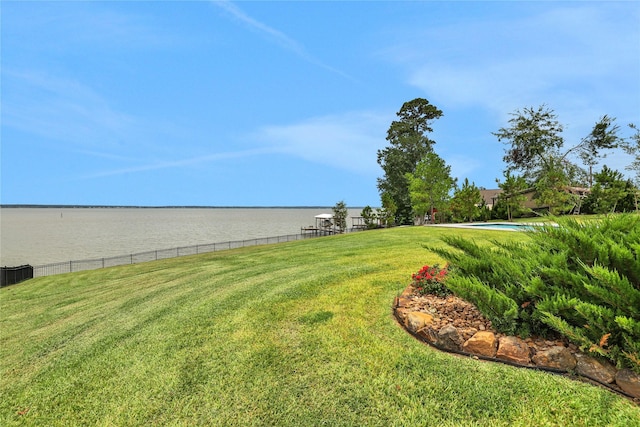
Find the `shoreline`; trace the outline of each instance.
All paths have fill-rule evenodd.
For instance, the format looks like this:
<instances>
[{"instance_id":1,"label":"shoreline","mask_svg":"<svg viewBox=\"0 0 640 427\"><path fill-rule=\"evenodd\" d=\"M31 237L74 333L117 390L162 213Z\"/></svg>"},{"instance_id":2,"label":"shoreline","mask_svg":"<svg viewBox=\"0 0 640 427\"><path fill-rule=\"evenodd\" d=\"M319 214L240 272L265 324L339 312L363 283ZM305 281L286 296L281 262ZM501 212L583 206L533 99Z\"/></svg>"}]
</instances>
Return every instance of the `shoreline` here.
<instances>
[{"instance_id":1,"label":"shoreline","mask_svg":"<svg viewBox=\"0 0 640 427\"><path fill-rule=\"evenodd\" d=\"M143 207L92 207L88 208L56 207L43 208L39 207L1 209L1 230L2 234L0 264L10 266L26 264L41 265L66 261L99 258L171 248L259 238L297 234L304 227L314 223L314 215L332 211L326 208L233 208ZM349 209L349 217L359 216L360 209Z\"/></svg>"}]
</instances>

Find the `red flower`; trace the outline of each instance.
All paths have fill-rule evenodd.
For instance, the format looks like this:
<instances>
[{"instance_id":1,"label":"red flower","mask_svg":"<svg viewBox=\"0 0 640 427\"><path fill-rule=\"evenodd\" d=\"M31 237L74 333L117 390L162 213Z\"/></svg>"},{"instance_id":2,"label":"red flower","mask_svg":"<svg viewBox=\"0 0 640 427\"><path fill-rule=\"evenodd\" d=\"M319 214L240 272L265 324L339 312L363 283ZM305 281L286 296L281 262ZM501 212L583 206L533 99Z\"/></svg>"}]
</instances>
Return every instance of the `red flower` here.
<instances>
[{"instance_id":1,"label":"red flower","mask_svg":"<svg viewBox=\"0 0 640 427\"><path fill-rule=\"evenodd\" d=\"M432 266L426 265L421 268L417 273L411 274L413 285L418 292L425 293L447 294L449 291L444 287L443 283L448 273L447 269L448 265L441 269L437 264Z\"/></svg>"}]
</instances>

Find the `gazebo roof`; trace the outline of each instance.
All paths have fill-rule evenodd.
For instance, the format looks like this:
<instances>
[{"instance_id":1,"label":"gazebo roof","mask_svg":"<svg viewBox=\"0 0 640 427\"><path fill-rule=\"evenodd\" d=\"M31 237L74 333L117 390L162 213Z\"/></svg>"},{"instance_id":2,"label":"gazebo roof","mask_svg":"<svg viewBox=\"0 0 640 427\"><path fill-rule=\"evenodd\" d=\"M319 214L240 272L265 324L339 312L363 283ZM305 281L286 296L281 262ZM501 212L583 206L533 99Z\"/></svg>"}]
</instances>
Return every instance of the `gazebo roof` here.
<instances>
[{"instance_id":1,"label":"gazebo roof","mask_svg":"<svg viewBox=\"0 0 640 427\"><path fill-rule=\"evenodd\" d=\"M331 219L333 218L333 214L323 213L325 214L320 214L315 216L315 218L320 219Z\"/></svg>"}]
</instances>

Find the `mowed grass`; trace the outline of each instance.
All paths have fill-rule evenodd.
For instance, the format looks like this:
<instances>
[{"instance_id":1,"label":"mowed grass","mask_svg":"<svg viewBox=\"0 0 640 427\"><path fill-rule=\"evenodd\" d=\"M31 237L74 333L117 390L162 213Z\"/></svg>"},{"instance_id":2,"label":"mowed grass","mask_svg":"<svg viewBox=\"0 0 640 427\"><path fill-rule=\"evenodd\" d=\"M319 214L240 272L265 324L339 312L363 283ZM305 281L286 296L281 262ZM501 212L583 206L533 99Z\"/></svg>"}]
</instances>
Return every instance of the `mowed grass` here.
<instances>
[{"instance_id":1,"label":"mowed grass","mask_svg":"<svg viewBox=\"0 0 640 427\"><path fill-rule=\"evenodd\" d=\"M593 426L616 425L628 427L640 425L640 406L599 387L548 374L441 353L413 339L392 318L392 300L409 284L411 274L423 265L444 261L423 248L422 244L438 244L440 236L455 233L476 239L526 239L523 233L416 227L410 227L348 234L35 279L0 290L0 425L76 425L357 426Z\"/></svg>"}]
</instances>

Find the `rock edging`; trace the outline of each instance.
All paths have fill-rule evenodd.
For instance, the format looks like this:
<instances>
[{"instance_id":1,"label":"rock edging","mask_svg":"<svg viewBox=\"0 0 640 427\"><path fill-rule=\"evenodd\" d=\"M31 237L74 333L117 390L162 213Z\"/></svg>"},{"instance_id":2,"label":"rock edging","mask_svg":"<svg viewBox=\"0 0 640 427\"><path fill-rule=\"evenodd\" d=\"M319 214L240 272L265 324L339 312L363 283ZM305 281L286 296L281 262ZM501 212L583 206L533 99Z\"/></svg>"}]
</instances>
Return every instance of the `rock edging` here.
<instances>
[{"instance_id":1,"label":"rock edging","mask_svg":"<svg viewBox=\"0 0 640 427\"><path fill-rule=\"evenodd\" d=\"M479 359L504 363L520 367L543 370L555 373L577 375L627 397L640 404L640 376L629 369L618 369L609 363L581 353L576 346L561 340L554 341L531 338L524 340L516 336L509 336L496 332L491 326L491 322L485 319L473 305L454 296L442 297L415 294L410 285L394 302L393 311L398 322L410 333L421 340L438 349Z\"/></svg>"}]
</instances>

